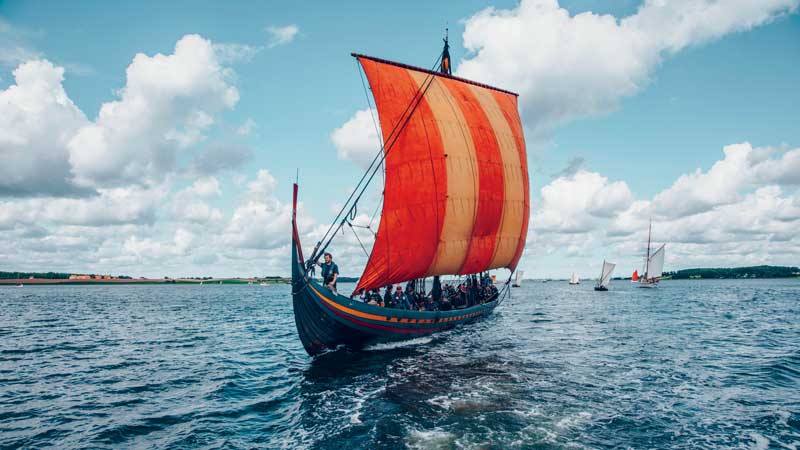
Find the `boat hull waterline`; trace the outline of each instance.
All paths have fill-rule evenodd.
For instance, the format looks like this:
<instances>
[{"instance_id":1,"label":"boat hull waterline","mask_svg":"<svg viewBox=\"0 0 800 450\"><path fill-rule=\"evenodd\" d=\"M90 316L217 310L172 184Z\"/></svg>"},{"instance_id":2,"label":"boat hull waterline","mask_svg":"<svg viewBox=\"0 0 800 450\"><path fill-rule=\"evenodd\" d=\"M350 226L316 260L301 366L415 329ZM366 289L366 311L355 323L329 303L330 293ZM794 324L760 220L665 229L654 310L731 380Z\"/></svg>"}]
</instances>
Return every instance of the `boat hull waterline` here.
<instances>
[{"instance_id":1,"label":"boat hull waterline","mask_svg":"<svg viewBox=\"0 0 800 450\"><path fill-rule=\"evenodd\" d=\"M490 314L508 292L508 283L492 301L467 308L447 311L420 311L386 308L367 304L336 293L308 276L304 268L304 263L294 211L292 223L292 292L295 321L300 339L307 353L313 356L343 346L356 349L375 343L410 339L428 335L474 321ZM293 207L296 212L297 194L297 185L295 185Z\"/></svg>"},{"instance_id":2,"label":"boat hull waterline","mask_svg":"<svg viewBox=\"0 0 800 450\"><path fill-rule=\"evenodd\" d=\"M293 293L293 305L296 325L301 342L308 353L313 356L343 346L356 349L375 343L416 338L452 328L490 314L498 304L496 300L485 304L465 309L449 311L423 312L386 308L365 304L331 292L314 280L304 279L298 283L299 292Z\"/></svg>"}]
</instances>

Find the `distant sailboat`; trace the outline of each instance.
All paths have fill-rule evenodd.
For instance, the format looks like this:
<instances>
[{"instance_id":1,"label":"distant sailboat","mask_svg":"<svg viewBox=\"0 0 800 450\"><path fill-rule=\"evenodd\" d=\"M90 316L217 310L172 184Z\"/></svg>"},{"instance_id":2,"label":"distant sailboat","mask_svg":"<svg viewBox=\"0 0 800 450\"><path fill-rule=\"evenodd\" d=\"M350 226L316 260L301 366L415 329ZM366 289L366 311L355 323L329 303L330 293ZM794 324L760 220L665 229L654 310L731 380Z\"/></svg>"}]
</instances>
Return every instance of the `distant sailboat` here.
<instances>
[{"instance_id":1,"label":"distant sailboat","mask_svg":"<svg viewBox=\"0 0 800 450\"><path fill-rule=\"evenodd\" d=\"M574 272L573 272L569 281L569 284L572 285L576 285L580 284L580 280L576 273Z\"/></svg>"},{"instance_id":2,"label":"distant sailboat","mask_svg":"<svg viewBox=\"0 0 800 450\"><path fill-rule=\"evenodd\" d=\"M512 283L512 287L521 287L522 278L524 274L524 271L517 271L516 274L514 282Z\"/></svg>"},{"instance_id":3,"label":"distant sailboat","mask_svg":"<svg viewBox=\"0 0 800 450\"><path fill-rule=\"evenodd\" d=\"M649 227L648 235L647 254L646 253L644 274L638 279L639 287L644 288L650 288L657 287L663 272L664 259L665 255L665 244L662 244L658 249L651 253L650 249L651 241L652 220Z\"/></svg>"},{"instance_id":4,"label":"distant sailboat","mask_svg":"<svg viewBox=\"0 0 800 450\"><path fill-rule=\"evenodd\" d=\"M616 264L608 262L604 260L600 276L598 280L598 284L594 288L594 290L599 291L607 291L611 278L614 269Z\"/></svg>"}]
</instances>

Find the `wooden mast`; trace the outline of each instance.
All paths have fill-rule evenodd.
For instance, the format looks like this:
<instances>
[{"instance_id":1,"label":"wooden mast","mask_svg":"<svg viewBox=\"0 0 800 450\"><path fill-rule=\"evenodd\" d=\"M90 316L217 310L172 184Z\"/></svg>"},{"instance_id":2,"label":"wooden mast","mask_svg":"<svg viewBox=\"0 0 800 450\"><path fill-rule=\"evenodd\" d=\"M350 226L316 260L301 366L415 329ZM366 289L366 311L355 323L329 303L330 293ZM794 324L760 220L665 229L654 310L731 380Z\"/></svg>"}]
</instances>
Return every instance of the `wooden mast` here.
<instances>
[{"instance_id":1,"label":"wooden mast","mask_svg":"<svg viewBox=\"0 0 800 450\"><path fill-rule=\"evenodd\" d=\"M645 274L644 273L645 282L648 278L649 267L650 249L651 237L652 221L652 217L650 220L648 232L648 237L647 248L646 261Z\"/></svg>"}]
</instances>

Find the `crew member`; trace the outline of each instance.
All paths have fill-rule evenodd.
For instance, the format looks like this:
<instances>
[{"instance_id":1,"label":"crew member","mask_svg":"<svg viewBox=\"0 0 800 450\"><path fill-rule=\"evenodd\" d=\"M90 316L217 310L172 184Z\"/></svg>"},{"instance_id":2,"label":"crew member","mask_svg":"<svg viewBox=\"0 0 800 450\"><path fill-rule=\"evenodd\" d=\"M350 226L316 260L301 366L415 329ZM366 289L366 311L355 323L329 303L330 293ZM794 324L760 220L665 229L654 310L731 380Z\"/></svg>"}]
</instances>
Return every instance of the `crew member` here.
<instances>
[{"instance_id":1,"label":"crew member","mask_svg":"<svg viewBox=\"0 0 800 450\"><path fill-rule=\"evenodd\" d=\"M330 289L335 294L337 295L336 284L339 274L339 270L337 264L332 259L332 254L327 251L324 255L324 262L317 262L321 267L321 273L324 285Z\"/></svg>"}]
</instances>

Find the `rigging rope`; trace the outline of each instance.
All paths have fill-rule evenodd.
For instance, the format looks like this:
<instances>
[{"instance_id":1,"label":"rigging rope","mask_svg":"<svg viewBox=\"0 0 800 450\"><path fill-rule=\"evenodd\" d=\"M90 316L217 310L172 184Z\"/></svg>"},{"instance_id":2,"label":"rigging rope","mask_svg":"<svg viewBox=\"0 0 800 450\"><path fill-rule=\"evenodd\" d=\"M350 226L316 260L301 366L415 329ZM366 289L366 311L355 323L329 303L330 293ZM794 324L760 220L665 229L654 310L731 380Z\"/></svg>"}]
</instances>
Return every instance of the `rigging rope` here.
<instances>
[{"instance_id":1,"label":"rigging rope","mask_svg":"<svg viewBox=\"0 0 800 450\"><path fill-rule=\"evenodd\" d=\"M308 265L313 265L319 257L326 249L346 220L342 220L337 227L337 222L360 187L361 190L353 202L345 217L354 209L363 194L390 151L399 138L399 134L408 123L430 87L435 76L434 69L443 55L439 54L430 72L416 92L386 139L386 143L375 156L362 177L342 207L329 228L317 244L308 261ZM360 185L367 179L363 187ZM377 162L380 166L374 166ZM331 235L334 226L336 228Z\"/></svg>"},{"instance_id":2,"label":"rigging rope","mask_svg":"<svg viewBox=\"0 0 800 450\"><path fill-rule=\"evenodd\" d=\"M368 228L371 226L377 214L377 213L382 205L383 201L383 198L381 198L381 199L376 206L376 207L368 224L367 227Z\"/></svg>"},{"instance_id":3,"label":"rigging rope","mask_svg":"<svg viewBox=\"0 0 800 450\"><path fill-rule=\"evenodd\" d=\"M377 136L379 140L379 145L382 146L381 138L381 133L373 112L373 110L363 72L362 71L358 59L355 59L356 68L359 74L367 103L368 108Z\"/></svg>"},{"instance_id":4,"label":"rigging rope","mask_svg":"<svg viewBox=\"0 0 800 450\"><path fill-rule=\"evenodd\" d=\"M367 257L369 257L369 254L364 246L362 242L358 236L353 226L349 221L348 224L353 232L353 233L361 247Z\"/></svg>"},{"instance_id":5,"label":"rigging rope","mask_svg":"<svg viewBox=\"0 0 800 450\"><path fill-rule=\"evenodd\" d=\"M368 108L379 142L379 146L382 147L383 143L381 136L381 132L377 121L373 112L377 110L377 106L373 109L369 94L367 85L365 81L363 72L359 63L357 59L355 61L357 71L359 74L362 85L367 103ZM383 170L381 170L382 180L383 185L385 186L385 174ZM383 162L381 162L381 169L383 169Z\"/></svg>"}]
</instances>

